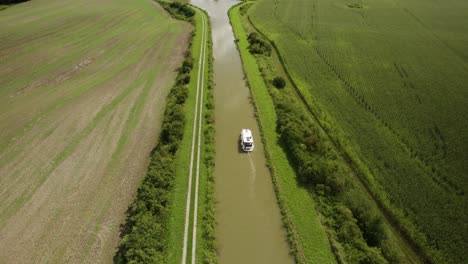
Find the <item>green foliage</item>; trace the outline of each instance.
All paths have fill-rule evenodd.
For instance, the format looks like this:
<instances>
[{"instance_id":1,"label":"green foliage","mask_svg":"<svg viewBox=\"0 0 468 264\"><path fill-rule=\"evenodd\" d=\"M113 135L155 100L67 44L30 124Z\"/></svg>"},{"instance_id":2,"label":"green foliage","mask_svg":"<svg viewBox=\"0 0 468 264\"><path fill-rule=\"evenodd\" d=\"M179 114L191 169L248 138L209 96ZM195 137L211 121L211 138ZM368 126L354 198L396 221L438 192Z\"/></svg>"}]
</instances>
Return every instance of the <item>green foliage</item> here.
<instances>
[{"instance_id":1,"label":"green foliage","mask_svg":"<svg viewBox=\"0 0 468 264\"><path fill-rule=\"evenodd\" d=\"M188 96L188 90L186 86L180 85L176 85L178 86L174 86L170 93L171 93L174 98L174 99L176 102L176 104L179 104L184 103Z\"/></svg>"},{"instance_id":2,"label":"green foliage","mask_svg":"<svg viewBox=\"0 0 468 264\"><path fill-rule=\"evenodd\" d=\"M183 85L188 85L186 84L190 83L190 74L183 74L179 76L181 77L177 79L177 83Z\"/></svg>"},{"instance_id":3,"label":"green foliage","mask_svg":"<svg viewBox=\"0 0 468 264\"><path fill-rule=\"evenodd\" d=\"M280 76L274 78L272 84L273 82L273 84L276 88L281 89L285 87L286 86L286 82L284 78Z\"/></svg>"},{"instance_id":4,"label":"green foliage","mask_svg":"<svg viewBox=\"0 0 468 264\"><path fill-rule=\"evenodd\" d=\"M215 109L213 87L214 87L213 76L213 68L212 41L209 37L207 47L207 55L208 60L207 64L208 74L207 73L208 78L206 84L204 104L204 123L203 127L204 153L204 157L203 162L207 169L206 174L207 178L205 195L204 199L205 209L202 215L202 236L203 240L202 263L209 264L217 263L216 240L216 223L215 216L216 212L215 195L215 179L214 175L215 157ZM211 26L210 26L206 36L211 36ZM205 13L206 17L209 16Z\"/></svg>"},{"instance_id":5,"label":"green foliage","mask_svg":"<svg viewBox=\"0 0 468 264\"><path fill-rule=\"evenodd\" d=\"M154 0L156 1L172 16L177 19L189 21L193 21L192 20L195 14L195 12L187 3L177 2L169 2L161 0Z\"/></svg>"},{"instance_id":6,"label":"green foliage","mask_svg":"<svg viewBox=\"0 0 468 264\"><path fill-rule=\"evenodd\" d=\"M358 193L354 192L349 192L346 196L344 200L352 212L354 217L357 219L357 223L363 232L363 236L367 243L371 246L380 246L382 242L386 237L383 227L383 221L378 211L373 210L365 206L367 202L363 196Z\"/></svg>"},{"instance_id":7,"label":"green foliage","mask_svg":"<svg viewBox=\"0 0 468 264\"><path fill-rule=\"evenodd\" d=\"M257 33L253 32L248 36L248 40L250 44L249 49L252 54L261 54L263 55L270 56L271 52L271 45L265 40Z\"/></svg>"}]
</instances>

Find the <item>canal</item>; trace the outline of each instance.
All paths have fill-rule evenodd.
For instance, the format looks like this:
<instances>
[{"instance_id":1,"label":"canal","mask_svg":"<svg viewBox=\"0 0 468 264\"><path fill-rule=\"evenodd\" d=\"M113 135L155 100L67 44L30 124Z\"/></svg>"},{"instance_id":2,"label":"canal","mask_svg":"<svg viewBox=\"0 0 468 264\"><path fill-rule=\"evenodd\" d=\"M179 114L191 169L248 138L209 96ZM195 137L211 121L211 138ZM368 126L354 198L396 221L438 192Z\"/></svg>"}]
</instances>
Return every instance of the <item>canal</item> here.
<instances>
[{"instance_id":1,"label":"canal","mask_svg":"<svg viewBox=\"0 0 468 264\"><path fill-rule=\"evenodd\" d=\"M282 225L280 212L277 203L270 174L266 164L263 146L260 137L258 125L254 113L254 109L250 102L250 93L245 84L240 57L235 44L232 30L227 13L230 7L238 2L229 0L191 0L191 4L199 7L207 11L211 20L213 44L216 120L216 157L215 161L217 230L217 240L219 251L218 259L220 264L231 263L294 263L293 258L290 254L285 231ZM239 144L239 135L242 128L248 128L252 130L255 143L255 150L248 154L241 151Z\"/></svg>"}]
</instances>

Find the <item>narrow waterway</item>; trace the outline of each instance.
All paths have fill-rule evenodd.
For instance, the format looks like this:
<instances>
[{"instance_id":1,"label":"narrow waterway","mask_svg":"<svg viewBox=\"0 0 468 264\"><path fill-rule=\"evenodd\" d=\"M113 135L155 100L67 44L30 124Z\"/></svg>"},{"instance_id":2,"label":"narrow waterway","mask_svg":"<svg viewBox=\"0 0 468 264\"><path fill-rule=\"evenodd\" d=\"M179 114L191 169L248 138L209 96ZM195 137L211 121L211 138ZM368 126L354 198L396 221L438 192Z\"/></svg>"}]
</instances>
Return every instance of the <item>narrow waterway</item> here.
<instances>
[{"instance_id":1,"label":"narrow waterway","mask_svg":"<svg viewBox=\"0 0 468 264\"><path fill-rule=\"evenodd\" d=\"M250 93L245 84L240 58L235 44L232 30L227 13L230 7L238 2L229 0L191 0L191 3L207 11L211 20L213 39L215 95L216 119L216 165L215 169L217 210L217 236L219 251L219 260L220 264L233 263L293 263L293 257L289 255L289 248L286 238L269 171L266 166L266 162L253 107L250 103ZM249 154L241 152L239 145L239 134L242 128L248 128L252 130L255 142L255 151Z\"/></svg>"}]
</instances>

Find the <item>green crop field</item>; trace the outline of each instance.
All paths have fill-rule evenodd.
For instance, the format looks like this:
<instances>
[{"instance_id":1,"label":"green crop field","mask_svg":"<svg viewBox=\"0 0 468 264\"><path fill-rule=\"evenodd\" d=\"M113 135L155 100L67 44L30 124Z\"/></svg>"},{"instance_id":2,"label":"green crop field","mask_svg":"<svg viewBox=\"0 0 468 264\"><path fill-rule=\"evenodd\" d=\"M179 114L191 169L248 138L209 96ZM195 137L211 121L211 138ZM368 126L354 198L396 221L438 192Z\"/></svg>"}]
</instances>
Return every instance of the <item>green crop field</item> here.
<instances>
[{"instance_id":1,"label":"green crop field","mask_svg":"<svg viewBox=\"0 0 468 264\"><path fill-rule=\"evenodd\" d=\"M466 260L468 218L466 212L468 184L467 176L468 142L468 25L468 2L453 0L444 1L398 0L349 1L335 0L260 0L248 11L251 22L269 38L277 47L287 69L308 106L320 120L325 131L345 155L361 170L358 174L389 214L395 223L429 260L438 263L460 263Z\"/></svg>"},{"instance_id":2,"label":"green crop field","mask_svg":"<svg viewBox=\"0 0 468 264\"><path fill-rule=\"evenodd\" d=\"M0 12L0 257L1 263L59 263L111 262L117 249L120 228L140 180L146 170L151 149L155 146L166 96L174 80L188 45L191 28L189 23L172 19L161 7L152 1L140 0L73 1L69 0L35 0L9 7Z\"/></svg>"}]
</instances>

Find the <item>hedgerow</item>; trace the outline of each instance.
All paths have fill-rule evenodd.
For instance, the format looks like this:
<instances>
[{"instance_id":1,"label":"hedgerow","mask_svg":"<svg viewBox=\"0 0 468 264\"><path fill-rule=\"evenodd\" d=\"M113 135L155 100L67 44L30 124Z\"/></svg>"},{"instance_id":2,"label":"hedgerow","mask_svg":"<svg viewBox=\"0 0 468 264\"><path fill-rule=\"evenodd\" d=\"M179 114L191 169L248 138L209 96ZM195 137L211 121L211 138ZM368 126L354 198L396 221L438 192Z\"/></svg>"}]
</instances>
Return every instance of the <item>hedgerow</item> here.
<instances>
[{"instance_id":1,"label":"hedgerow","mask_svg":"<svg viewBox=\"0 0 468 264\"><path fill-rule=\"evenodd\" d=\"M188 4L179 2L171 2L160 0L154 0L156 1L173 17L180 20L185 20L191 22L194 15L195 15L195 11Z\"/></svg>"},{"instance_id":2,"label":"hedgerow","mask_svg":"<svg viewBox=\"0 0 468 264\"><path fill-rule=\"evenodd\" d=\"M212 42L211 37L208 37L207 50L206 56L208 57L207 69L208 67L208 78L205 91L206 96L204 100L204 112L203 135L204 156L203 161L206 168L206 188L204 196L204 201L205 209L202 214L202 220L201 224L202 228L202 254L201 259L202 263L209 264L217 263L217 254L216 250L217 246L216 242L215 197L215 180L214 176L215 154L215 109L213 89L214 88L213 75L213 67ZM211 35L211 28L209 18L208 20L208 27L207 36L212 36ZM208 17L205 11L201 10L199 11L202 12Z\"/></svg>"},{"instance_id":3,"label":"hedgerow","mask_svg":"<svg viewBox=\"0 0 468 264\"><path fill-rule=\"evenodd\" d=\"M253 32L249 34L248 38L249 44L250 42L249 51L253 54L261 54L269 56L271 53L271 45L257 33Z\"/></svg>"}]
</instances>

